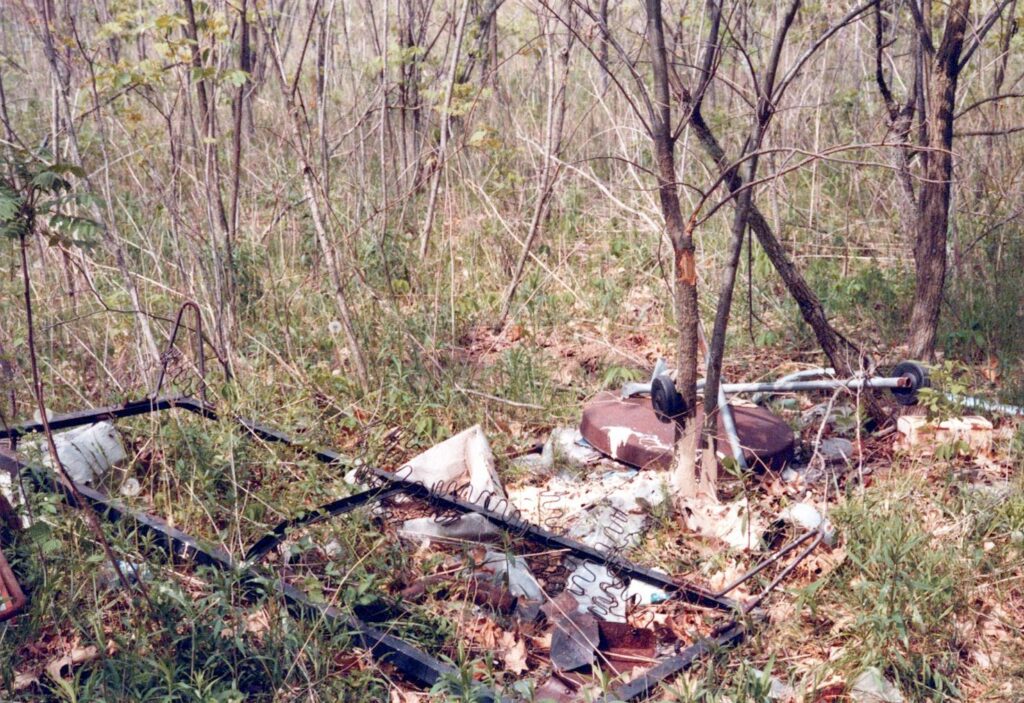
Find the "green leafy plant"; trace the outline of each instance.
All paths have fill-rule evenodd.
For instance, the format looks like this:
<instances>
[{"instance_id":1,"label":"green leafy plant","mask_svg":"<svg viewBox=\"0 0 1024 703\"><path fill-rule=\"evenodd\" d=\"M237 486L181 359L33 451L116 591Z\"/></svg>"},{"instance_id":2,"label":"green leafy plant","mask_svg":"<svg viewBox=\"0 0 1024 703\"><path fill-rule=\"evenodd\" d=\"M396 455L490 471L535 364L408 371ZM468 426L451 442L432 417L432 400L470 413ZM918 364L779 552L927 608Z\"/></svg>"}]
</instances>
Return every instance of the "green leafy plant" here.
<instances>
[{"instance_id":1,"label":"green leafy plant","mask_svg":"<svg viewBox=\"0 0 1024 703\"><path fill-rule=\"evenodd\" d=\"M962 414L964 406L953 398L969 393L970 387L966 381L967 368L961 363L947 360L930 372L931 387L923 388L919 391L918 400L919 404L925 408L928 419L934 421L945 420Z\"/></svg>"},{"instance_id":2,"label":"green leafy plant","mask_svg":"<svg viewBox=\"0 0 1024 703\"><path fill-rule=\"evenodd\" d=\"M41 148L31 152L12 148L3 157L4 174L0 182L0 236L17 239L26 237L38 230L51 245L73 246L90 246L102 231L102 225L81 212L99 203L98 199L86 190L74 188L74 180L86 178L83 169L76 165L55 161L47 149Z\"/></svg>"}]
</instances>

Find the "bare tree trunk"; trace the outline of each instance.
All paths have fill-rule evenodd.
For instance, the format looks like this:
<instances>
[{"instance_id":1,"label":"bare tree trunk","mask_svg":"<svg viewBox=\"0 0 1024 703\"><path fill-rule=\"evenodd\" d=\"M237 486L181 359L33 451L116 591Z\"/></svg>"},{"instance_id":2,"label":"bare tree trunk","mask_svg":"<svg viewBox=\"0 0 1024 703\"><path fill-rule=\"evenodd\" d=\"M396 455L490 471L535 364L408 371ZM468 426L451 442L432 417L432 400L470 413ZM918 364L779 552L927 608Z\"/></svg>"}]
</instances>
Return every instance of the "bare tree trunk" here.
<instances>
[{"instance_id":1,"label":"bare tree trunk","mask_svg":"<svg viewBox=\"0 0 1024 703\"><path fill-rule=\"evenodd\" d=\"M599 36L598 55L598 59L601 71L601 88L602 92L606 92L609 86L610 77L609 60L609 45L606 32L602 31ZM607 27L608 23L609 7L609 0L600 0L598 10L600 27Z\"/></svg>"},{"instance_id":2,"label":"bare tree trunk","mask_svg":"<svg viewBox=\"0 0 1024 703\"><path fill-rule=\"evenodd\" d=\"M900 196L898 205L901 229L908 242L912 240L916 225L916 198L911 166L912 147L910 137L916 105L917 82L922 53L919 41L914 43L914 77L903 104L898 104L885 77L883 48L885 30L880 3L874 6L875 32L875 81L889 114L889 128L901 146L896 152L894 159L894 166L900 188Z\"/></svg>"},{"instance_id":3,"label":"bare tree trunk","mask_svg":"<svg viewBox=\"0 0 1024 703\"><path fill-rule=\"evenodd\" d=\"M840 376L850 376L867 366L868 360L861 350L832 327L820 301L793 263L781 242L776 237L769 223L753 201L748 214L748 224L791 295L797 303L803 318L813 331L820 346ZM727 159L721 146L698 110L691 113L690 124L702 147L718 165L725 176L726 184L733 193L742 187L741 178ZM872 418L880 422L888 416L872 396L865 395L868 411Z\"/></svg>"},{"instance_id":4,"label":"bare tree trunk","mask_svg":"<svg viewBox=\"0 0 1024 703\"><path fill-rule=\"evenodd\" d=\"M233 138L233 168L231 210L228 235L226 239L226 254L228 273L228 284L229 304L234 306L236 298L234 242L238 239L239 217L240 183L242 163L242 132L245 96L249 83L248 75L251 71L249 33L247 13L248 0L241 0L239 15L240 46L239 69L247 74L243 83L239 85L233 108L234 129Z\"/></svg>"},{"instance_id":5,"label":"bare tree trunk","mask_svg":"<svg viewBox=\"0 0 1024 703\"><path fill-rule=\"evenodd\" d=\"M957 82L962 67L960 61L971 0L955 0L949 8L943 38L930 67L927 102L927 148L921 155L923 168L918 201L918 223L914 252L916 281L908 344L909 353L913 358L933 359L946 272L950 201L953 173L953 127Z\"/></svg>"},{"instance_id":6,"label":"bare tree trunk","mask_svg":"<svg viewBox=\"0 0 1024 703\"><path fill-rule=\"evenodd\" d=\"M678 333L677 356L677 385L685 405L684 416L679 420L672 471L673 486L683 498L695 496L698 490L695 471L698 429L695 419L696 401L698 321L695 249L691 231L684 226L677 186L671 106L669 100L669 73L660 0L646 0L649 49L653 78L653 103L650 130L655 152L659 198L667 235L672 243L674 252L674 305Z\"/></svg>"}]
</instances>

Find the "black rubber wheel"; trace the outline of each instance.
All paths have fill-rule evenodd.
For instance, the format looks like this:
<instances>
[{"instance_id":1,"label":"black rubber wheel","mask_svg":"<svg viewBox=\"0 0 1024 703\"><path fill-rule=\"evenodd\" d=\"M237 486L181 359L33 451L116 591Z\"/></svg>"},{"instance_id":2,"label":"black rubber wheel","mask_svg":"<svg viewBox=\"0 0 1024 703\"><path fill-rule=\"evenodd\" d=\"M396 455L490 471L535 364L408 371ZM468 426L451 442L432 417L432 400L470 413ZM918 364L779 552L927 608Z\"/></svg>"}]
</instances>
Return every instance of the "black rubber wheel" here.
<instances>
[{"instance_id":1,"label":"black rubber wheel","mask_svg":"<svg viewBox=\"0 0 1024 703\"><path fill-rule=\"evenodd\" d=\"M921 388L930 387L930 380L928 370L924 365L914 361L902 361L895 366L892 371L892 377L908 377L912 384L908 387L895 388L891 389L892 394L899 405L908 406L915 405L918 401L918 394Z\"/></svg>"},{"instance_id":2,"label":"black rubber wheel","mask_svg":"<svg viewBox=\"0 0 1024 703\"><path fill-rule=\"evenodd\" d=\"M666 373L660 375L653 379L651 392L652 406L660 422L671 422L684 415L686 410L685 402L677 390L670 376Z\"/></svg>"}]
</instances>

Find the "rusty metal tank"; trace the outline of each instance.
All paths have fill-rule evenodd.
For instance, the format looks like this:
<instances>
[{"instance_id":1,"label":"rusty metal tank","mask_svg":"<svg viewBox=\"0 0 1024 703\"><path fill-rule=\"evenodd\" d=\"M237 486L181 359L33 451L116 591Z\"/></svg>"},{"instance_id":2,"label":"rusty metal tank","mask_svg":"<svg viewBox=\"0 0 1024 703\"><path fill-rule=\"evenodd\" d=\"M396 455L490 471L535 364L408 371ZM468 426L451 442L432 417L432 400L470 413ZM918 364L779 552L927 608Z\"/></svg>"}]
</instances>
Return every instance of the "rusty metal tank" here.
<instances>
[{"instance_id":1,"label":"rusty metal tank","mask_svg":"<svg viewBox=\"0 0 1024 703\"><path fill-rule=\"evenodd\" d=\"M673 451L675 429L671 422L661 422L655 414L649 397L623 398L611 392L602 392L593 397L584 407L581 425L581 434L595 449L612 458L638 468L666 468L670 465ZM792 460L795 442L794 432L785 421L763 408L738 405L730 405L748 466L757 469L781 470ZM717 450L727 457L732 455L721 418L718 419ZM697 412L697 422L703 427L703 411L700 407Z\"/></svg>"}]
</instances>

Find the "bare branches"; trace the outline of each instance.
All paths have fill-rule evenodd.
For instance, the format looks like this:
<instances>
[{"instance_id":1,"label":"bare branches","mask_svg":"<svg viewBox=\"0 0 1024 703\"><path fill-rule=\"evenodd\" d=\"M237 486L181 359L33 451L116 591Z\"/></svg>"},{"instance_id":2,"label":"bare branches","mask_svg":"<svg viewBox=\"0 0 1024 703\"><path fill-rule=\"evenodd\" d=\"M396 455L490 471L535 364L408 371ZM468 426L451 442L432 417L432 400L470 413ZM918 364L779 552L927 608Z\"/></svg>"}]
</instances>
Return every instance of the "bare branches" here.
<instances>
[{"instance_id":1,"label":"bare branches","mask_svg":"<svg viewBox=\"0 0 1024 703\"><path fill-rule=\"evenodd\" d=\"M971 38L963 50L959 58L958 65L958 70L962 70L979 47L988 33L992 28L997 20L1001 17L1003 12L1014 0L999 0L996 4L985 17L978 28L971 32Z\"/></svg>"},{"instance_id":2,"label":"bare branches","mask_svg":"<svg viewBox=\"0 0 1024 703\"><path fill-rule=\"evenodd\" d=\"M917 0L907 0L920 41L920 43L926 54L933 55L935 51L932 41L931 32L924 17L921 6Z\"/></svg>"},{"instance_id":3,"label":"bare branches","mask_svg":"<svg viewBox=\"0 0 1024 703\"><path fill-rule=\"evenodd\" d=\"M470 4L470 0L464 0L462 12L460 13L444 89L445 90L441 108L441 125L439 142L430 189L429 200L420 239L420 258L425 257L428 251L435 214L441 175L444 170L450 126L450 114L453 92L457 76L457 71Z\"/></svg>"},{"instance_id":4,"label":"bare branches","mask_svg":"<svg viewBox=\"0 0 1024 703\"><path fill-rule=\"evenodd\" d=\"M842 29L848 26L880 0L867 0L869 1L853 9L819 36L797 59L787 71L773 95L773 100L777 102L799 74L806 62L830 39ZM910 0L913 4L914 0Z\"/></svg>"}]
</instances>

